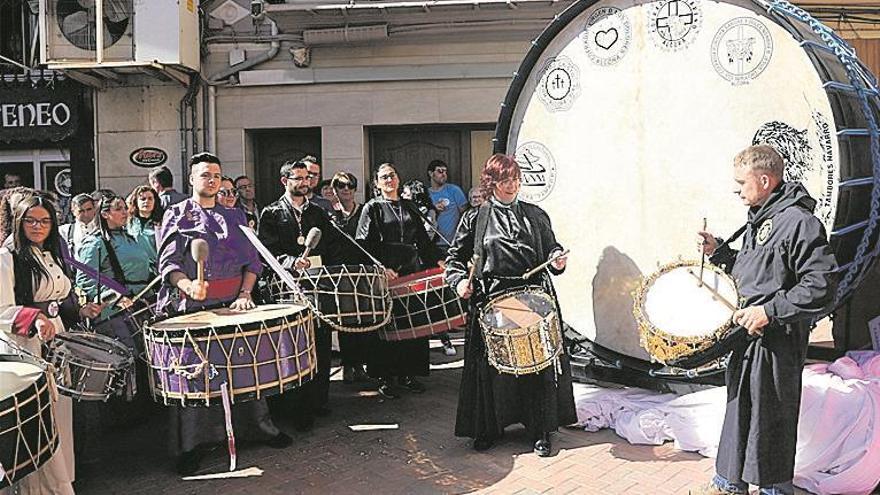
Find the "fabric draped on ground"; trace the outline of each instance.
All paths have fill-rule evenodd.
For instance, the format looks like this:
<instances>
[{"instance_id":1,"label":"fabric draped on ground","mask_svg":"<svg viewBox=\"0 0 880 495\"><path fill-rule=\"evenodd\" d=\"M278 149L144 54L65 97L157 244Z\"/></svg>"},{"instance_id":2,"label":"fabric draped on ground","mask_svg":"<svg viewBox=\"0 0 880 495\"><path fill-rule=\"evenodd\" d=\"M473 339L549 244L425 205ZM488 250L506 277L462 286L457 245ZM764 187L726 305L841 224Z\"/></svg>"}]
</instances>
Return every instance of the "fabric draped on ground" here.
<instances>
[{"instance_id":1,"label":"fabric draped on ground","mask_svg":"<svg viewBox=\"0 0 880 495\"><path fill-rule=\"evenodd\" d=\"M869 494L880 482L880 353L860 351L850 353L831 364L808 365L803 372L803 395L800 412L794 484L816 494ZM630 443L656 445L672 440L678 449L697 452L708 457L714 457L717 452L725 408L726 392L724 387L712 388L684 395L667 394L634 388L604 388L593 385L574 384L574 392L579 425L589 432L609 427Z\"/></svg>"}]
</instances>

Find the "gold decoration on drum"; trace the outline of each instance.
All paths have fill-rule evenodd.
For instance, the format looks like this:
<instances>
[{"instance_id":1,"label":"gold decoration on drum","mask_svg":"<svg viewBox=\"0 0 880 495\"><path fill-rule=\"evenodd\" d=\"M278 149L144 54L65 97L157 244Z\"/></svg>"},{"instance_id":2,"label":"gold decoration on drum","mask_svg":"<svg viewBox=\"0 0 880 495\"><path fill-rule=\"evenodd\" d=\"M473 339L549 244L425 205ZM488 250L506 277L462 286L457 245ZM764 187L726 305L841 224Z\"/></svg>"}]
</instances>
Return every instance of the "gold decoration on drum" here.
<instances>
[{"instance_id":1,"label":"gold decoration on drum","mask_svg":"<svg viewBox=\"0 0 880 495\"><path fill-rule=\"evenodd\" d=\"M662 266L655 272L648 276L643 278L637 289L633 293L634 306L633 313L640 331L640 344L649 354L653 361L661 363L665 365L707 350L721 341L733 326L732 317L719 326L704 334L697 336L678 335L669 329L658 328L648 317L645 311L645 305L648 293L656 281L663 275L675 269L683 267L700 267L700 260L679 260ZM722 268L710 263L705 263L704 270L712 272L730 283L731 287L736 287L734 280ZM737 291L736 308L742 306L742 301Z\"/></svg>"}]
</instances>

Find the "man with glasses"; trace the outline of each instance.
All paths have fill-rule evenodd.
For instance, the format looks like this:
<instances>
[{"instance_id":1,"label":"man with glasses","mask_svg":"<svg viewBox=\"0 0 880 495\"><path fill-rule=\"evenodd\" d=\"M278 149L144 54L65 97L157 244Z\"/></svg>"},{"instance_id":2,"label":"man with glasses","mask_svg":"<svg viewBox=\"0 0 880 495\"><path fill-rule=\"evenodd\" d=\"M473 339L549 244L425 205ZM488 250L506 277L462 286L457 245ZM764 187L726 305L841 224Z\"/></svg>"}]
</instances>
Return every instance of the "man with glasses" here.
<instances>
[{"instance_id":1,"label":"man with glasses","mask_svg":"<svg viewBox=\"0 0 880 495\"><path fill-rule=\"evenodd\" d=\"M308 232L313 228L319 228L322 234L320 241L310 254L320 256L323 264L337 264L336 249L338 245L336 232L327 213L308 198L311 180L307 164L301 160L284 162L280 170L280 180L285 190L284 194L275 202L263 209L260 218L259 239L286 268L298 271L308 269L311 265L310 259L301 257L305 251ZM315 331L317 362L317 376L310 382L290 392L285 393L277 402L293 416L296 430L307 431L312 428L315 416L326 416L331 412L326 406L329 395L329 381L331 350L331 330L319 323Z\"/></svg>"},{"instance_id":2,"label":"man with glasses","mask_svg":"<svg viewBox=\"0 0 880 495\"><path fill-rule=\"evenodd\" d=\"M299 160L307 165L309 184L309 192L307 196L309 201L322 209L329 214L332 214L334 210L332 203L328 200L320 195L320 187L321 167L316 157L308 155Z\"/></svg>"},{"instance_id":3,"label":"man with glasses","mask_svg":"<svg viewBox=\"0 0 880 495\"><path fill-rule=\"evenodd\" d=\"M260 209L258 204L255 200L255 187L253 182L247 175L241 175L235 179L234 184L238 199L237 206L243 210L247 218L249 225L255 230L259 230L259 221Z\"/></svg>"},{"instance_id":4,"label":"man with glasses","mask_svg":"<svg viewBox=\"0 0 880 495\"><path fill-rule=\"evenodd\" d=\"M448 182L448 165L441 160L434 160L429 163L427 170L431 183L429 193L437 212L436 225L439 235L434 238L438 247L445 256L449 248L449 243L454 237L462 212L468 207L468 200L461 188Z\"/></svg>"}]
</instances>

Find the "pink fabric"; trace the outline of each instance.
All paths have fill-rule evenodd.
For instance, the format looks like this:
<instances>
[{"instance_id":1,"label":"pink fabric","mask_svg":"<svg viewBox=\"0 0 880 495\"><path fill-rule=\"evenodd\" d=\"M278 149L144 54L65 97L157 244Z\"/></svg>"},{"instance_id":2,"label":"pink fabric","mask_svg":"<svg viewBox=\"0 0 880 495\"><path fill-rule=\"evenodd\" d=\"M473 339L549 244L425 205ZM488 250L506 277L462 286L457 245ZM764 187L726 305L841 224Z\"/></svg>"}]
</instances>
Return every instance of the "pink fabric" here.
<instances>
[{"instance_id":1,"label":"pink fabric","mask_svg":"<svg viewBox=\"0 0 880 495\"><path fill-rule=\"evenodd\" d=\"M806 367L803 376L803 394L800 415L794 484L817 494L869 494L880 482L880 353L854 353L839 359L829 365Z\"/></svg>"}]
</instances>

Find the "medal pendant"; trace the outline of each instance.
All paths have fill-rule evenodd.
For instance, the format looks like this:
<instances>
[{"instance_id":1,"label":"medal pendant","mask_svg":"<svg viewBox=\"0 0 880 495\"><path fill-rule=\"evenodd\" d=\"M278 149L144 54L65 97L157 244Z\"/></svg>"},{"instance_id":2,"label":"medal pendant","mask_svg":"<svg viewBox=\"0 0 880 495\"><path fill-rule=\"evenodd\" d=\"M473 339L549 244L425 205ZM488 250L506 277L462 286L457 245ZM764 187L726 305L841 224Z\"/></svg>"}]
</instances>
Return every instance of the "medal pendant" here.
<instances>
[{"instance_id":1,"label":"medal pendant","mask_svg":"<svg viewBox=\"0 0 880 495\"><path fill-rule=\"evenodd\" d=\"M297 239L297 243L300 245L305 245L305 242L306 240L304 236L300 235Z\"/></svg>"}]
</instances>

